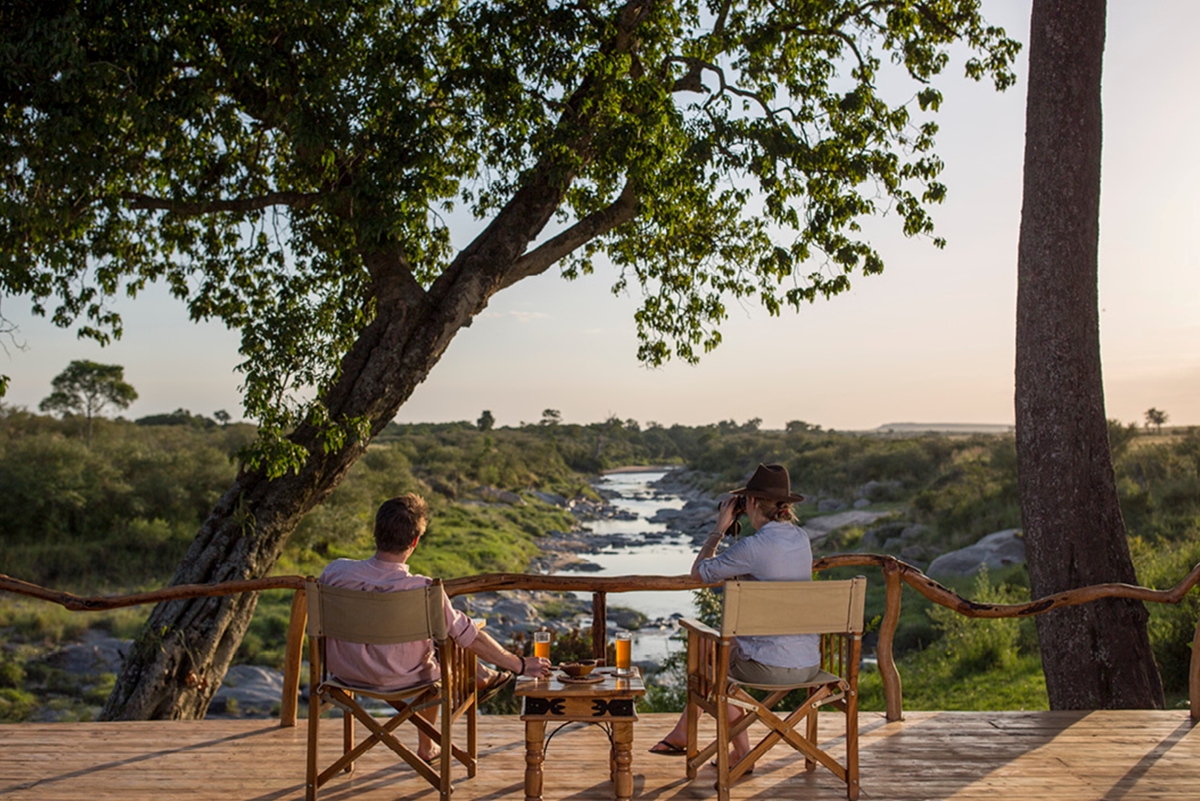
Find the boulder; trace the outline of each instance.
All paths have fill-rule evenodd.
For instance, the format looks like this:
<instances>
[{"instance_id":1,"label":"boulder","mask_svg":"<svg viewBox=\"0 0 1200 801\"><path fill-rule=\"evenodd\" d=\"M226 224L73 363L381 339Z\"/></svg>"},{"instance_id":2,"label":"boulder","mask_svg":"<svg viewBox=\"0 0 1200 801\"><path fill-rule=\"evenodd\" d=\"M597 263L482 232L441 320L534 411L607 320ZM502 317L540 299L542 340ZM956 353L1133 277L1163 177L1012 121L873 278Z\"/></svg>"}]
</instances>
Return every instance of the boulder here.
<instances>
[{"instance_id":1,"label":"boulder","mask_svg":"<svg viewBox=\"0 0 1200 801\"><path fill-rule=\"evenodd\" d=\"M610 630L621 629L629 631L635 631L646 625L647 620L646 615L635 610L621 607L609 607L606 611L606 625Z\"/></svg>"},{"instance_id":2,"label":"boulder","mask_svg":"<svg viewBox=\"0 0 1200 801\"><path fill-rule=\"evenodd\" d=\"M278 713L278 708L282 698L283 678L282 672L274 669L251 665L235 665L228 670L209 707L209 716L268 717Z\"/></svg>"},{"instance_id":3,"label":"boulder","mask_svg":"<svg viewBox=\"0 0 1200 801\"><path fill-rule=\"evenodd\" d=\"M688 500L682 509L660 509L648 518L648 522L666 524L672 531L684 533L702 539L711 531L716 515L717 500L709 498Z\"/></svg>"},{"instance_id":4,"label":"boulder","mask_svg":"<svg viewBox=\"0 0 1200 801\"><path fill-rule=\"evenodd\" d=\"M1015 564L1023 564L1025 560L1025 547L1022 534L1019 529L1009 529L987 535L973 545L943 554L934 559L926 571L929 576L962 577L974 575L985 563L990 570L999 570Z\"/></svg>"},{"instance_id":5,"label":"boulder","mask_svg":"<svg viewBox=\"0 0 1200 801\"><path fill-rule=\"evenodd\" d=\"M525 505L525 501L516 493L485 485L477 488L476 493L482 498L489 501L513 505Z\"/></svg>"},{"instance_id":6,"label":"boulder","mask_svg":"<svg viewBox=\"0 0 1200 801\"><path fill-rule=\"evenodd\" d=\"M536 498L547 504L559 507L566 508L568 504L567 499L563 496L556 493L537 491L530 493Z\"/></svg>"},{"instance_id":7,"label":"boulder","mask_svg":"<svg viewBox=\"0 0 1200 801\"><path fill-rule=\"evenodd\" d=\"M98 629L89 629L85 634L82 642L67 645L45 657L45 663L72 675L92 676L104 673L118 673L132 641L108 636L106 632Z\"/></svg>"}]
</instances>

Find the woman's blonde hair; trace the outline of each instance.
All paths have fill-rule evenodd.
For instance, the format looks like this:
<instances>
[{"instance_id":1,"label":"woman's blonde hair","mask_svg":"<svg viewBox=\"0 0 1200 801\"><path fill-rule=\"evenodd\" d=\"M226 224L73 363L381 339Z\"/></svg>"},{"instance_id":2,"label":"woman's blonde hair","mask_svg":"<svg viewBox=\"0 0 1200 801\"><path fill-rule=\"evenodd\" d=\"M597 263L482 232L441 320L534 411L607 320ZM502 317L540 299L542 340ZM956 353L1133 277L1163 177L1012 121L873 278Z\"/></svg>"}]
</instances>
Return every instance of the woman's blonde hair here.
<instances>
[{"instance_id":1,"label":"woman's blonde hair","mask_svg":"<svg viewBox=\"0 0 1200 801\"><path fill-rule=\"evenodd\" d=\"M777 501L761 498L748 498L755 503L760 513L768 520L774 522L795 522L797 519L793 511L791 502L783 501Z\"/></svg>"}]
</instances>

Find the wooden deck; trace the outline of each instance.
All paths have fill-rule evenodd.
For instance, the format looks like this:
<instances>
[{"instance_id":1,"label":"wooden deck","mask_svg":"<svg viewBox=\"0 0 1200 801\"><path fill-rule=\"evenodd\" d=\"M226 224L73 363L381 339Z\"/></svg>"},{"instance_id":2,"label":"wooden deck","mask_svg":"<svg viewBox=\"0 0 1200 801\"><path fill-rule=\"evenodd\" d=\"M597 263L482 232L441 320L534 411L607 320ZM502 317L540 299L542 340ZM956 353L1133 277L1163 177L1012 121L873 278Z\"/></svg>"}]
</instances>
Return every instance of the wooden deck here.
<instances>
[{"instance_id":1,"label":"wooden deck","mask_svg":"<svg viewBox=\"0 0 1200 801\"><path fill-rule=\"evenodd\" d=\"M869 799L919 799L1164 801L1200 799L1200 726L1194 727L1186 711L1103 711L1095 712L909 712L904 721L888 724L878 712L861 716L862 797ZM282 729L273 721L213 721L0 725L0 798L46 801L145 801L174 798L221 801L270 801L303 798L305 724ZM573 725L553 737L546 752L546 801L604 801L613 797L607 779L607 741L596 727ZM516 716L491 716L480 719L480 772L474 780L456 772L455 801L523 801L523 728ZM635 728L634 798L657 800L715 798L713 769L707 767L693 783L684 778L682 759L645 754L674 721L671 715L643 715ZM802 761L777 748L732 790L733 799L844 799L843 788L826 770L805 774ZM348 777L335 777L320 796L327 800L384 801L437 798L436 792L378 748ZM340 726L328 725L328 748L336 749ZM828 714L821 721L836 735L838 715Z\"/></svg>"}]
</instances>

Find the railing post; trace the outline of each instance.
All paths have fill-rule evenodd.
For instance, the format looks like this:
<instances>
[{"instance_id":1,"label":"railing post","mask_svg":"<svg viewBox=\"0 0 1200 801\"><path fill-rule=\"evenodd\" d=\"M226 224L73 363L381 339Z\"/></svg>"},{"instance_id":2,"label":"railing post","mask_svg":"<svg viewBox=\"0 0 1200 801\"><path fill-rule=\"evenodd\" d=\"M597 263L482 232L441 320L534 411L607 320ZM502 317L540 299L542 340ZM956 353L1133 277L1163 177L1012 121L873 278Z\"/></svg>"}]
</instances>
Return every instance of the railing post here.
<instances>
[{"instance_id":1,"label":"railing post","mask_svg":"<svg viewBox=\"0 0 1200 801\"><path fill-rule=\"evenodd\" d=\"M592 637L593 658L602 660L606 658L607 633L606 628L606 593L602 591L597 591L592 593L592 612L593 616Z\"/></svg>"},{"instance_id":2,"label":"railing post","mask_svg":"<svg viewBox=\"0 0 1200 801\"><path fill-rule=\"evenodd\" d=\"M877 663L881 676L885 698L886 716L887 721L899 721L903 719L901 678L895 663L893 650L895 634L898 627L901 609L902 583L898 561L893 558L888 560L881 566L885 581L886 596L885 613L881 624L877 652Z\"/></svg>"},{"instance_id":3,"label":"railing post","mask_svg":"<svg viewBox=\"0 0 1200 801\"><path fill-rule=\"evenodd\" d=\"M1189 675L1189 693L1190 717L1195 722L1200 720L1200 618L1198 618L1192 646Z\"/></svg>"},{"instance_id":4,"label":"railing post","mask_svg":"<svg viewBox=\"0 0 1200 801\"><path fill-rule=\"evenodd\" d=\"M306 590L302 588L295 591L292 604L286 643L284 673L280 714L280 727L295 727L297 720L299 686L304 637L307 620Z\"/></svg>"}]
</instances>

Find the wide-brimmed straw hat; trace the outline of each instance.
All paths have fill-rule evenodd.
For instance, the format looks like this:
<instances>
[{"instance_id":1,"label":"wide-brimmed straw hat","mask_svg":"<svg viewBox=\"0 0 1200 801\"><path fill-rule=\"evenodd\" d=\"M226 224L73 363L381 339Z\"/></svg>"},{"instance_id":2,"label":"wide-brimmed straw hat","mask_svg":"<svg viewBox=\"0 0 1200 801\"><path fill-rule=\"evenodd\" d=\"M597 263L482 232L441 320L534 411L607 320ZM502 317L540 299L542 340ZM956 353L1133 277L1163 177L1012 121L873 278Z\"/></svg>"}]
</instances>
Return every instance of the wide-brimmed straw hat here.
<instances>
[{"instance_id":1,"label":"wide-brimmed straw hat","mask_svg":"<svg viewBox=\"0 0 1200 801\"><path fill-rule=\"evenodd\" d=\"M777 464L769 465L760 464L753 475L744 487L733 490L729 494L736 495L741 495L778 502L799 503L804 500L804 496L791 492L789 475L785 467Z\"/></svg>"}]
</instances>

